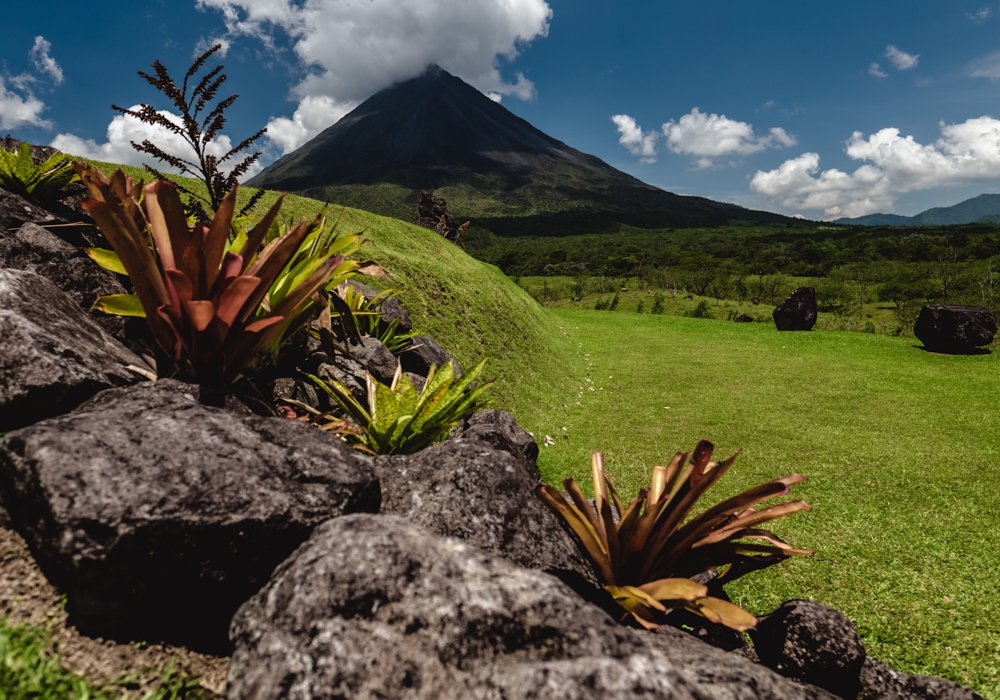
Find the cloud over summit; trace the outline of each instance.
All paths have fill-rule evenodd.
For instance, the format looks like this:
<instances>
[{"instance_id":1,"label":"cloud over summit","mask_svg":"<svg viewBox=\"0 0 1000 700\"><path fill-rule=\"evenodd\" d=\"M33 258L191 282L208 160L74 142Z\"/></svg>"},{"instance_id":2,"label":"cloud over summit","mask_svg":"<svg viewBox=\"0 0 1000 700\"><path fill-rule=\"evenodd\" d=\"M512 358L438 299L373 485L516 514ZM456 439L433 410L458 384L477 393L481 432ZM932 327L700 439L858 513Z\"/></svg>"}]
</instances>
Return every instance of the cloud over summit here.
<instances>
[{"instance_id":1,"label":"cloud over summit","mask_svg":"<svg viewBox=\"0 0 1000 700\"><path fill-rule=\"evenodd\" d=\"M397 82L418 76L429 64L438 64L493 97L510 95L527 100L534 95L534 84L520 72L510 82L501 75L498 59L514 60L524 45L547 34L552 11L544 0L368 0L359 3L340 0L308 0L298 3L287 0L197 0L200 8L220 11L230 35L257 38L270 48L278 45L277 32L285 35L308 74L292 89L300 104L292 118L272 118L272 140L286 152L293 150L372 94Z\"/></svg>"}]
</instances>

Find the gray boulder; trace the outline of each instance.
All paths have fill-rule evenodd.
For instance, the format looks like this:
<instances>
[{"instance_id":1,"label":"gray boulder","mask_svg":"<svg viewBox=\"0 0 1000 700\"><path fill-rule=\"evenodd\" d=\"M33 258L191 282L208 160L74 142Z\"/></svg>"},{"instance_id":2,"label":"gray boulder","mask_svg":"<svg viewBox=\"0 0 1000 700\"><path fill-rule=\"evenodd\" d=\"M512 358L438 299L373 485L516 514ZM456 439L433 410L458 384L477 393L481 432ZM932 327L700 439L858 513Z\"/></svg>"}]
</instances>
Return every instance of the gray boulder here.
<instances>
[{"instance_id":1,"label":"gray boulder","mask_svg":"<svg viewBox=\"0 0 1000 700\"><path fill-rule=\"evenodd\" d=\"M380 330L384 331L394 320L398 320L397 330L402 333L410 332L413 327L411 318L397 298L393 296L385 300L381 306ZM379 291L356 280L352 280L346 284L359 291L369 300L378 295Z\"/></svg>"},{"instance_id":2,"label":"gray boulder","mask_svg":"<svg viewBox=\"0 0 1000 700\"><path fill-rule=\"evenodd\" d=\"M533 437L518 425L512 415L504 411L491 409L475 412L459 429L454 430L454 436L480 440L498 449L512 454L534 480L539 482L540 476L536 462L539 452L539 448Z\"/></svg>"},{"instance_id":3,"label":"gray boulder","mask_svg":"<svg viewBox=\"0 0 1000 700\"><path fill-rule=\"evenodd\" d=\"M914 334L929 351L957 354L975 353L978 347L992 343L997 330L997 323L991 312L984 307L972 306L931 304L923 306L914 327Z\"/></svg>"},{"instance_id":4,"label":"gray boulder","mask_svg":"<svg viewBox=\"0 0 1000 700\"><path fill-rule=\"evenodd\" d=\"M317 524L345 513L378 510L381 497L370 459L347 447L339 440L303 423L273 418L242 417L197 403L197 387L169 379L103 392L71 414L8 434L0 445L0 496L47 578L67 596L71 621L87 634L121 639L168 640L202 650L225 651L227 626L234 611L266 582L274 567L306 539Z\"/></svg>"},{"instance_id":5,"label":"gray boulder","mask_svg":"<svg viewBox=\"0 0 1000 700\"><path fill-rule=\"evenodd\" d=\"M777 330L782 331L807 331L812 329L818 317L818 309L815 291L812 287L802 287L797 289L779 305L775 309L772 314Z\"/></svg>"},{"instance_id":6,"label":"gray boulder","mask_svg":"<svg viewBox=\"0 0 1000 700\"><path fill-rule=\"evenodd\" d=\"M573 537L564 530L561 520L536 497L534 490L537 482L510 454L478 441L463 438L444 442L412 455L376 458L375 466L382 489L382 513L399 515L440 535L461 539L492 555L502 557L520 566L549 571L582 591L597 585L590 563L583 558Z\"/></svg>"},{"instance_id":7,"label":"gray boulder","mask_svg":"<svg viewBox=\"0 0 1000 700\"><path fill-rule=\"evenodd\" d=\"M51 281L32 272L0 269L0 432L16 429L46 418L66 413L103 389L128 385L140 380L140 376L125 368L129 366L146 367L143 361L109 335L72 300Z\"/></svg>"},{"instance_id":8,"label":"gray boulder","mask_svg":"<svg viewBox=\"0 0 1000 700\"><path fill-rule=\"evenodd\" d=\"M35 224L26 223L15 232L7 234L0 230L0 268L21 270L33 272L49 279L85 310L89 311L98 297L104 295L126 293L125 289L114 274L101 268L79 249L67 243L47 230ZM108 332L114 334L122 331L124 324L122 317L94 314L93 318Z\"/></svg>"},{"instance_id":9,"label":"gray boulder","mask_svg":"<svg viewBox=\"0 0 1000 700\"><path fill-rule=\"evenodd\" d=\"M856 700L987 700L983 696L968 688L947 680L935 677L914 675L898 672L887 665L867 656L862 669L860 681L862 688Z\"/></svg>"},{"instance_id":10,"label":"gray boulder","mask_svg":"<svg viewBox=\"0 0 1000 700\"><path fill-rule=\"evenodd\" d=\"M239 610L229 631L235 648L229 668L228 697L234 700L313 698L465 700L570 700L624 698L687 700L834 700L828 693L794 684L763 667L706 646L691 638L675 647L672 639L618 625L602 611L584 602L558 580L543 573L518 568L458 540L440 538L399 517L354 515L325 522L302 547L276 570L269 584Z\"/></svg>"},{"instance_id":11,"label":"gray boulder","mask_svg":"<svg viewBox=\"0 0 1000 700\"><path fill-rule=\"evenodd\" d=\"M67 223L66 219L58 216L16 194L0 188L0 230L16 229L26 223L33 223L42 225L61 224Z\"/></svg>"},{"instance_id":12,"label":"gray boulder","mask_svg":"<svg viewBox=\"0 0 1000 700\"><path fill-rule=\"evenodd\" d=\"M866 656L864 647L851 621L843 614L831 608L808 601L795 600L786 602L771 614L761 617L757 627L750 632L756 652L762 663L783 675L818 686L844 698L854 698L860 689L859 679Z\"/></svg>"},{"instance_id":13,"label":"gray boulder","mask_svg":"<svg viewBox=\"0 0 1000 700\"><path fill-rule=\"evenodd\" d=\"M335 380L346 386L357 400L364 406L368 406L366 375L364 366L357 360L337 353L331 358L323 353L323 361L319 366L315 375L324 381Z\"/></svg>"},{"instance_id":14,"label":"gray boulder","mask_svg":"<svg viewBox=\"0 0 1000 700\"><path fill-rule=\"evenodd\" d=\"M381 341L373 337L363 337L361 343L354 342L350 343L348 348L353 358L366 368L376 380L387 386L391 383L397 367L397 360Z\"/></svg>"},{"instance_id":15,"label":"gray boulder","mask_svg":"<svg viewBox=\"0 0 1000 700\"><path fill-rule=\"evenodd\" d=\"M456 376L461 377L463 373L462 367L456 359L428 335L417 335L412 340L412 346L400 355L403 371L414 373L426 377L431 365L442 366L447 362L452 362L454 367Z\"/></svg>"}]
</instances>

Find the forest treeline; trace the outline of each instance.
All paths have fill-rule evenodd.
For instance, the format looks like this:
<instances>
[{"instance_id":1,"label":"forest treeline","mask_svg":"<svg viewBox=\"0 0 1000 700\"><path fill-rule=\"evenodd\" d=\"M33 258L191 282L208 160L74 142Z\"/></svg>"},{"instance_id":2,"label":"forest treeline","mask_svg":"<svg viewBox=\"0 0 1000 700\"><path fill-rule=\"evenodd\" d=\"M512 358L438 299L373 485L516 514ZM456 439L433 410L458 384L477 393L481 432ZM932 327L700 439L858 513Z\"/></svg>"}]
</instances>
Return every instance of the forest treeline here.
<instances>
[{"instance_id":1,"label":"forest treeline","mask_svg":"<svg viewBox=\"0 0 1000 700\"><path fill-rule=\"evenodd\" d=\"M750 298L775 304L775 297L787 293L790 280L810 277L822 309L836 313L863 313L864 306L884 301L892 305L901 325L911 325L922 305L929 302L985 305L996 313L1000 304L1000 226L975 224L943 227L885 227L871 228L828 226L800 229L743 227L654 231L624 228L616 233L554 238L530 237L502 238L482 229L470 228L464 240L466 250L476 258L495 265L515 280L523 276L569 276L576 279L579 293L611 291L621 280L630 278L648 289L682 290L692 294L742 302Z\"/></svg>"}]
</instances>

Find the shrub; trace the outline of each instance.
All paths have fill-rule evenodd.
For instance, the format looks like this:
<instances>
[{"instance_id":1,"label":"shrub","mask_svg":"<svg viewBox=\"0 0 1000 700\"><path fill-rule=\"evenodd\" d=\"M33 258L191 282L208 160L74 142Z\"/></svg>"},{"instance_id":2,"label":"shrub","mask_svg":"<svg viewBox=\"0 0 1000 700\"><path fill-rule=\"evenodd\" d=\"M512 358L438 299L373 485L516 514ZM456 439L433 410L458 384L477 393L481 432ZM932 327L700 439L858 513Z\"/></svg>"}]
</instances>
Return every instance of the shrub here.
<instances>
[{"instance_id":1,"label":"shrub","mask_svg":"<svg viewBox=\"0 0 1000 700\"><path fill-rule=\"evenodd\" d=\"M713 318L713 314L711 310L711 306L707 300L703 299L698 303L694 309L686 314L687 316L695 318L706 318L710 319Z\"/></svg>"},{"instance_id":2,"label":"shrub","mask_svg":"<svg viewBox=\"0 0 1000 700\"><path fill-rule=\"evenodd\" d=\"M418 393L408 376L398 367L390 387L382 384L367 374L368 408L363 407L346 386L334 380L328 383L312 375L306 375L341 405L361 429L363 437L344 436L359 449L375 454L411 454L445 439L450 429L489 403L479 400L493 382L488 382L472 387L485 365L485 359L456 381L452 363L446 363L440 368L432 366L422 390Z\"/></svg>"},{"instance_id":3,"label":"shrub","mask_svg":"<svg viewBox=\"0 0 1000 700\"><path fill-rule=\"evenodd\" d=\"M641 299L637 307L636 312L640 314L644 312L644 301L642 300Z\"/></svg>"},{"instance_id":4,"label":"shrub","mask_svg":"<svg viewBox=\"0 0 1000 700\"><path fill-rule=\"evenodd\" d=\"M248 235L228 243L236 199L236 188L225 197L211 223L189 226L175 185L163 180L141 188L118 170L109 180L98 170L81 162L73 165L93 197L81 203L113 247L129 277L158 349L158 374L198 383L211 394L232 382L259 350L276 348L288 326L310 307L312 295L328 283L332 275L348 277L359 265L335 253L356 242L357 236L340 239L323 231L324 221L321 216L308 225L305 220L258 251L281 208L281 197Z\"/></svg>"},{"instance_id":5,"label":"shrub","mask_svg":"<svg viewBox=\"0 0 1000 700\"><path fill-rule=\"evenodd\" d=\"M607 310L610 302L603 300L599 300L595 303L594 310Z\"/></svg>"},{"instance_id":6,"label":"shrub","mask_svg":"<svg viewBox=\"0 0 1000 700\"><path fill-rule=\"evenodd\" d=\"M714 445L702 440L691 455L678 452L667 467L654 467L650 485L624 507L605 472L602 453L592 455L592 476L595 499L592 507L572 478L562 482L573 503L569 503L555 488L541 484L536 494L570 526L594 565L598 578L625 611L645 627L656 627L670 608L682 608L740 631L756 625L756 619L746 611L723 600L707 596L708 588L687 579L713 570L719 574L712 584L719 587L755 570L765 568L794 555L811 555L813 551L795 549L758 525L810 507L803 501L784 503L758 511L752 507L759 502L788 494L790 486L806 478L794 474L750 489L711 508L684 523L696 503L731 467L737 455L721 463L711 462Z\"/></svg>"},{"instance_id":7,"label":"shrub","mask_svg":"<svg viewBox=\"0 0 1000 700\"><path fill-rule=\"evenodd\" d=\"M608 305L607 310L612 311L616 311L619 303L620 293L616 291L616 293L611 301L609 307Z\"/></svg>"},{"instance_id":8,"label":"shrub","mask_svg":"<svg viewBox=\"0 0 1000 700\"><path fill-rule=\"evenodd\" d=\"M664 298L663 294L659 292L655 292L653 304L651 311L652 314L664 314L664 308L663 304Z\"/></svg>"},{"instance_id":9,"label":"shrub","mask_svg":"<svg viewBox=\"0 0 1000 700\"><path fill-rule=\"evenodd\" d=\"M16 154L0 148L0 187L43 206L48 205L62 188L78 178L70 166L69 156L59 153L53 155L38 165L34 166L29 143L21 143Z\"/></svg>"},{"instance_id":10,"label":"shrub","mask_svg":"<svg viewBox=\"0 0 1000 700\"><path fill-rule=\"evenodd\" d=\"M139 75L169 99L180 113L182 124L178 125L151 106L143 103L135 111L112 105L112 109L148 124L161 127L181 137L194 151L196 162L166 152L147 139L141 143L131 142L136 151L146 153L186 174L202 181L207 188L207 198L177 183L177 188L189 197L185 207L187 214L203 221L211 220L211 212L218 212L227 194L233 190L241 176L247 173L262 153L252 153L234 165L226 175L219 168L246 150L267 132L265 127L242 141L219 158L208 153L208 147L226 124L225 111L237 100L238 94L221 100L199 121L202 113L216 97L219 90L227 78L221 64L206 73L188 95L188 83L201 69L211 56L223 47L219 43L196 58L184 76L182 85L179 89L166 69L158 60L153 62L154 76L139 71ZM251 211L264 192L260 189L240 211L241 216ZM158 181L167 179L163 174L150 166L145 165Z\"/></svg>"}]
</instances>

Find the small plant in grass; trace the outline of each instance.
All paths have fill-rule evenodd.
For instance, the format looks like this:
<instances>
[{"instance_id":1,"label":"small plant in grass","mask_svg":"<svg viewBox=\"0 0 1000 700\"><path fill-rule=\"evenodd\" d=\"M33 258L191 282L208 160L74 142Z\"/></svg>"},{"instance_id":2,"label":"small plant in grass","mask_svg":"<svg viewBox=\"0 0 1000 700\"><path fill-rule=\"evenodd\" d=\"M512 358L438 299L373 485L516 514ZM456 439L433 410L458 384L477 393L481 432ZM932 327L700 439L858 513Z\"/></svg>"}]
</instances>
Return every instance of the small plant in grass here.
<instances>
[{"instance_id":1,"label":"small plant in grass","mask_svg":"<svg viewBox=\"0 0 1000 700\"><path fill-rule=\"evenodd\" d=\"M714 317L709 302L704 299L698 302L698 303L694 309L684 315L694 318L705 318L710 319Z\"/></svg>"},{"instance_id":2,"label":"small plant in grass","mask_svg":"<svg viewBox=\"0 0 1000 700\"><path fill-rule=\"evenodd\" d=\"M644 312L644 301L640 300L636 310L636 312L640 314Z\"/></svg>"},{"instance_id":3,"label":"small plant in grass","mask_svg":"<svg viewBox=\"0 0 1000 700\"><path fill-rule=\"evenodd\" d=\"M456 380L453 365L447 362L440 368L432 366L422 390L418 392L407 375L398 367L390 387L382 384L367 374L368 408L363 407L346 386L334 380L328 383L312 375L306 375L329 395L337 401L362 430L363 438L344 437L357 447L375 454L411 454L445 439L450 429L490 403L480 399L493 382L486 382L473 387L485 364L485 359L470 370L460 379Z\"/></svg>"},{"instance_id":4,"label":"small plant in grass","mask_svg":"<svg viewBox=\"0 0 1000 700\"><path fill-rule=\"evenodd\" d=\"M806 478L797 474L768 482L716 505L685 523L696 503L731 467L737 455L719 463L711 461L714 445L702 440L691 455L678 452L668 466L654 467L650 485L625 507L605 473L602 453L592 455L592 476L595 499L592 507L573 479L562 481L572 503L551 486L541 485L537 490L538 497L568 523L592 561L600 581L623 609L623 620L630 615L647 628L656 628L671 608L681 608L740 631L754 627L757 618L732 603L709 596L707 587L689 578L712 570L719 573L712 585L722 586L752 571L767 567L793 556L814 554L809 550L795 549L758 525L811 507L803 501L783 503L758 511L752 507L759 502L788 494L790 486Z\"/></svg>"},{"instance_id":5,"label":"small plant in grass","mask_svg":"<svg viewBox=\"0 0 1000 700\"><path fill-rule=\"evenodd\" d=\"M662 293L656 292L654 296L653 305L651 310L651 314L664 314L664 297Z\"/></svg>"},{"instance_id":6,"label":"small plant in grass","mask_svg":"<svg viewBox=\"0 0 1000 700\"><path fill-rule=\"evenodd\" d=\"M203 116L227 78L220 64L201 77L197 85L188 94L188 85L212 55L223 47L217 44L196 58L185 75L181 87L177 86L166 69L158 60L153 62L154 76L139 70L139 75L169 99L180 113L180 125L147 104L140 104L138 110L126 109L112 104L112 109L148 124L160 127L180 137L192 148L197 162L167 152L147 139L141 143L131 142L135 150L147 154L204 183L207 190L207 197L178 184L177 188L188 196L186 213L202 221L210 221L213 212L218 212L227 194L233 190L239 178L247 173L262 153L251 153L235 164L236 159L266 133L265 127L244 140L218 158L209 152L211 143L221 132L226 123L225 112L239 96L233 95L219 101ZM240 211L241 215L251 211L264 192L259 189ZM145 165L158 181L167 179L163 174L150 166ZM227 174L220 169L232 159L234 164Z\"/></svg>"},{"instance_id":7,"label":"small plant in grass","mask_svg":"<svg viewBox=\"0 0 1000 700\"><path fill-rule=\"evenodd\" d=\"M163 180L141 188L118 170L109 180L98 170L81 162L73 165L94 198L81 202L112 246L127 273L159 351L157 373L197 383L211 396L229 385L260 350L273 350L289 327L312 305L312 296L338 274L342 280L359 267L336 252L354 243L323 232L324 222L322 215L308 225L305 219L283 235L260 248L282 205L281 197L248 235L229 242L236 197L235 188L224 198L210 224L189 225L175 185Z\"/></svg>"},{"instance_id":8,"label":"small plant in grass","mask_svg":"<svg viewBox=\"0 0 1000 700\"><path fill-rule=\"evenodd\" d=\"M66 185L79 178L69 164L69 156L59 153L53 155L38 165L34 166L29 143L21 143L16 154L0 148L0 187L42 206L48 205Z\"/></svg>"},{"instance_id":9,"label":"small plant in grass","mask_svg":"<svg viewBox=\"0 0 1000 700\"><path fill-rule=\"evenodd\" d=\"M609 302L604 300L599 300L595 303L594 310L607 310Z\"/></svg>"},{"instance_id":10,"label":"small plant in grass","mask_svg":"<svg viewBox=\"0 0 1000 700\"><path fill-rule=\"evenodd\" d=\"M620 293L616 292L607 309L607 310L612 311L616 311L619 303Z\"/></svg>"}]
</instances>

